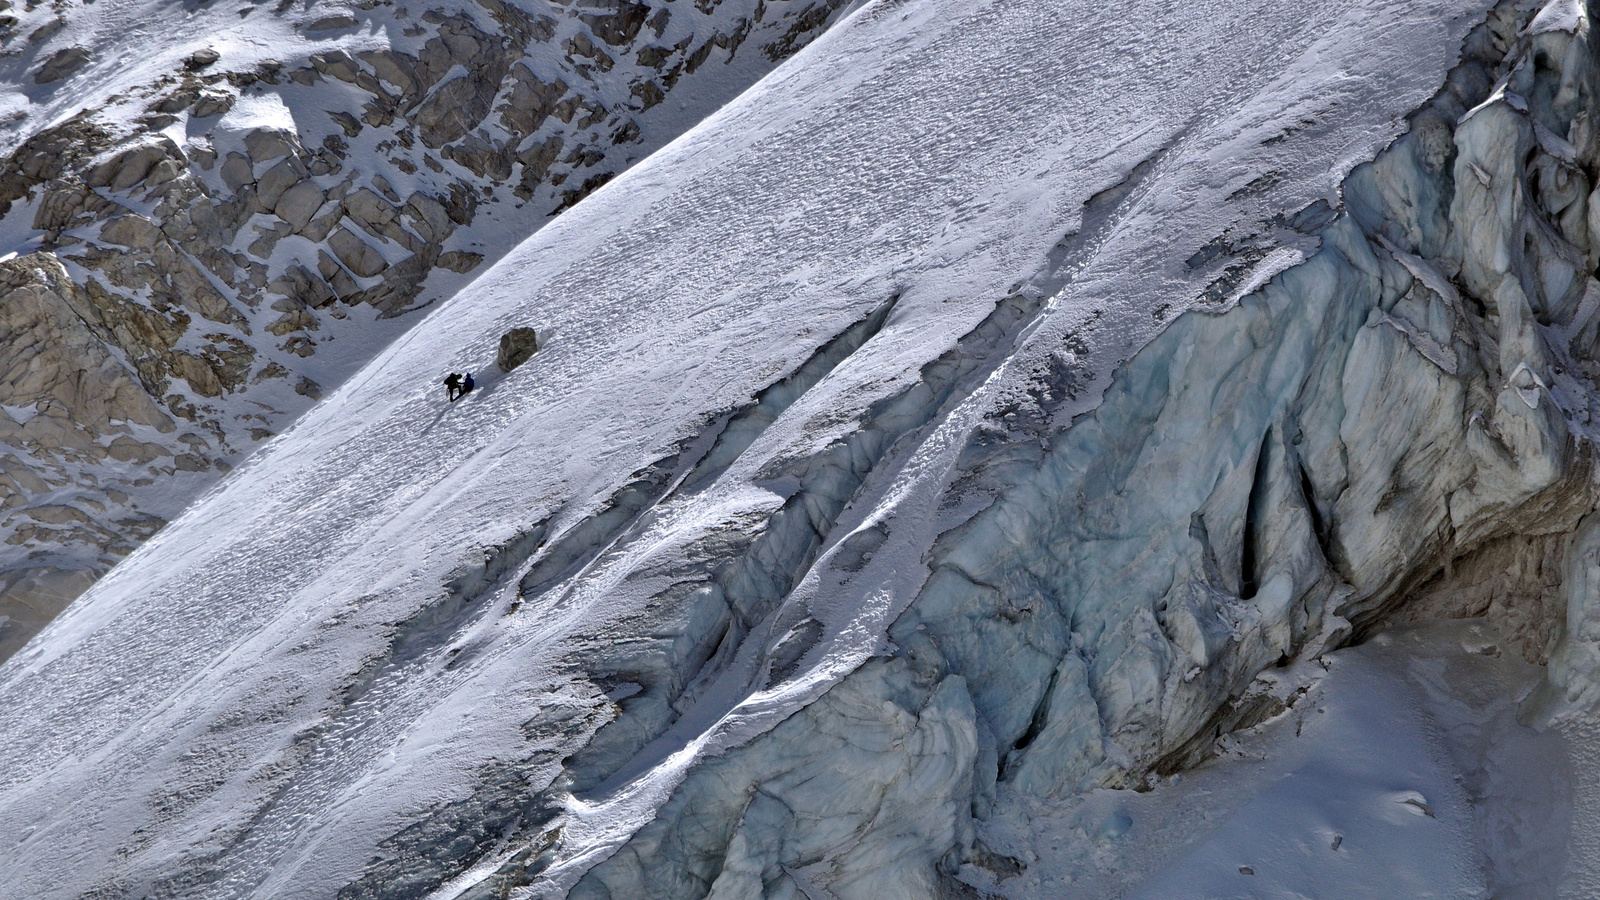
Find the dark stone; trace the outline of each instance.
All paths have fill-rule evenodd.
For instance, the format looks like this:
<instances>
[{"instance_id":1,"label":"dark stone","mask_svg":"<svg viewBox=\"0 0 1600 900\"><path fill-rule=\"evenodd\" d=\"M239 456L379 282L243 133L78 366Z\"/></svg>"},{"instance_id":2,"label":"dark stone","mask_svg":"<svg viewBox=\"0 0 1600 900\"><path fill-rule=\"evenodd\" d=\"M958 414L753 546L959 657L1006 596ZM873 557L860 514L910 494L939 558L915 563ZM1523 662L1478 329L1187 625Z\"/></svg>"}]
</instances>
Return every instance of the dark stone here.
<instances>
[{"instance_id":1,"label":"dark stone","mask_svg":"<svg viewBox=\"0 0 1600 900\"><path fill-rule=\"evenodd\" d=\"M496 364L504 372L510 372L528 360L538 349L538 342L535 329L526 327L515 328L503 335L500 341Z\"/></svg>"},{"instance_id":2,"label":"dark stone","mask_svg":"<svg viewBox=\"0 0 1600 900\"><path fill-rule=\"evenodd\" d=\"M185 60L184 67L190 71L200 71L216 63L220 58L220 53L214 49L205 48L195 52Z\"/></svg>"}]
</instances>

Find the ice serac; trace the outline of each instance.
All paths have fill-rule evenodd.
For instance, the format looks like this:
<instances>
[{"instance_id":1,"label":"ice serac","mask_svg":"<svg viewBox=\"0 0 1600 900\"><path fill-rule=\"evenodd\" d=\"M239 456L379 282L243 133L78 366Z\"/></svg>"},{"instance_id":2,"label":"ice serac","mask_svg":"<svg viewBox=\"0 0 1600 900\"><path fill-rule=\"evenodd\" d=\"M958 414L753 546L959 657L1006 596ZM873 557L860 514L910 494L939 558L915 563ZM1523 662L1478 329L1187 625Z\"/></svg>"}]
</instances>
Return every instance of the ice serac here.
<instances>
[{"instance_id":1,"label":"ice serac","mask_svg":"<svg viewBox=\"0 0 1600 900\"><path fill-rule=\"evenodd\" d=\"M1588 21L1503 3L1470 37L1442 92L1410 114L1410 132L1344 181L1342 212L1312 204L1274 223L1290 234L1314 235L1319 249L1240 299L1227 271L1207 290L1217 307L1187 311L1118 370L1096 409L1059 426L1080 375L1060 359L1084 343L1043 326L1019 345L1013 360L1059 355L1020 378L1028 397L997 405L967 439L942 503L982 509L941 533L923 559L930 573L888 632L888 645L826 695L759 739L699 767L644 828L576 885L572 896L809 896L817 884L836 896L949 896L973 889L1000 891L1036 849L1015 839L1043 797L1064 801L1098 786L1140 787L1206 759L1218 737L1283 710L1259 672L1342 644L1353 632L1406 617L1487 615L1502 625L1529 658L1543 663L1564 631L1559 606L1488 602L1557 573L1563 544L1595 502L1592 416L1600 244L1590 239L1588 208L1597 150L1592 122L1595 83ZM942 709L938 698L956 682L971 702L976 741L921 744L894 728L869 729L843 698L869 696L892 717ZM1185 265L1205 267L1211 254L1272 251L1256 234L1222 235ZM885 815L884 805L904 783L919 783L928 804L914 822ZM921 781L922 767L967 752L971 781ZM1593 645L1561 644L1577 668L1572 699L1592 690ZM1570 594L1592 604L1592 549L1569 564ZM864 736L838 749L825 736L884 734L876 749ZM907 758L886 774L859 758ZM941 789L972 799L946 813ZM1583 641L1592 642L1594 612L1583 611ZM843 791L829 772L861 773ZM1511 882L1541 875L1489 871Z\"/></svg>"},{"instance_id":2,"label":"ice serac","mask_svg":"<svg viewBox=\"0 0 1600 900\"><path fill-rule=\"evenodd\" d=\"M415 327L228 481L134 553L0 672L0 889L22 896L910 898L1037 894L1035 826L1101 788L1144 788L1207 757L1227 733L1283 711L1280 672L1406 616L1486 616L1579 703L1600 615L1585 611L1590 522L1600 235L1590 224L1599 146L1589 12L1575 3L1345 2L1170 5L915 0L866 4L710 119L573 207ZM1470 824L1472 797L1398 793L1402 815ZM506 375L489 368L504 333L537 321L540 351ZM1038 837L1065 858L1132 825L1114 814L1094 829ZM433 383L441 368L485 373L468 401L447 406ZM1450 874L1457 893L1495 889L1515 876L1490 866ZM1426 845L1453 861L1480 857L1469 829ZM1407 758L1417 777L1451 785L1425 748Z\"/></svg>"}]
</instances>

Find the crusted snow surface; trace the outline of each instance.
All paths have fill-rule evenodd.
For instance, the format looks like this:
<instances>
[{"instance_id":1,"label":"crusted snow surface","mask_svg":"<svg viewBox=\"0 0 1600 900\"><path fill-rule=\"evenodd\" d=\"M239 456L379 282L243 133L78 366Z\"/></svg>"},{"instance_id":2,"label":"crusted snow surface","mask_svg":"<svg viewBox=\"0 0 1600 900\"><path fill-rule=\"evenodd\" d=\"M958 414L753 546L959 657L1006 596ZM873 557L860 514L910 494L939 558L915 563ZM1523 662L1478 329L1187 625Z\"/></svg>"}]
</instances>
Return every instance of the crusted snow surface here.
<instances>
[{"instance_id":1,"label":"crusted snow surface","mask_svg":"<svg viewBox=\"0 0 1600 900\"><path fill-rule=\"evenodd\" d=\"M0 9L0 276L5 292L0 388L4 407L43 414L0 423L9 454L0 455L0 608L0 658L9 656L69 601L268 438L282 430L421 317L412 314L451 294L543 224L734 97L840 17L843 0L632 0L303 3L65 1ZM63 360L98 359L99 376L84 383ZM150 423L160 435L134 435L119 419Z\"/></svg>"},{"instance_id":2,"label":"crusted snow surface","mask_svg":"<svg viewBox=\"0 0 1600 900\"><path fill-rule=\"evenodd\" d=\"M1292 2L1079 4L1071 2L872 2L701 125L576 206L431 315L111 573L0 671L0 896L420 897L497 890L561 894L613 853L672 803L697 803L720 760L737 773L746 741L767 734L797 783L818 776L802 763L831 749L860 765L830 791L877 790L880 815L848 852L734 871L769 850L722 838L726 896L752 896L770 869L786 891L922 896L971 793L972 764L997 703L950 675L912 713L896 709L894 679L840 680L900 648L885 633L929 577L924 560L941 532L971 516L978 500L948 493L975 428L1034 387L1041 366L1062 371L1051 428L1093 408L1119 365L1188 309L1224 310L1318 248L1296 214L1338 204L1342 179L1404 130L1404 116L1436 91L1487 4L1470 0ZM530 322L541 330L541 351L507 377L489 371L501 333ZM480 388L465 401L446 405L437 379L448 370L476 371ZM735 812L754 834L790 815L776 802ZM688 874L681 890L651 884L645 894L705 894Z\"/></svg>"}]
</instances>

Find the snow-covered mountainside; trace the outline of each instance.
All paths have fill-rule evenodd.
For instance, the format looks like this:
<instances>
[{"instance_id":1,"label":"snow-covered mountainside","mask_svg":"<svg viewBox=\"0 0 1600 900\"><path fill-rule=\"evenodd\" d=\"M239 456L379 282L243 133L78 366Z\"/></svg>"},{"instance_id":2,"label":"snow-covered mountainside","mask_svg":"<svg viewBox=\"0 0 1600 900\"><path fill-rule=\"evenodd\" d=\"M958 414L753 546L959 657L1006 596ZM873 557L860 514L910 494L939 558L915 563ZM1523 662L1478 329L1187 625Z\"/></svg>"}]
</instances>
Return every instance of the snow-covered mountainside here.
<instances>
[{"instance_id":1,"label":"snow-covered mountainside","mask_svg":"<svg viewBox=\"0 0 1600 900\"><path fill-rule=\"evenodd\" d=\"M576 204L427 316L103 578L0 671L0 897L415 898L1458 897L1591 895L1600 866L1594 708L1600 705L1600 556L1594 417L1600 403L1600 73L1582 0L1364 0L1093 4L1026 0L872 0L696 127ZM509 375L490 368L502 334L533 324L544 346ZM436 382L445 370L481 372L479 390L452 406Z\"/></svg>"},{"instance_id":2,"label":"snow-covered mountainside","mask_svg":"<svg viewBox=\"0 0 1600 900\"><path fill-rule=\"evenodd\" d=\"M0 379L0 660L18 648L57 610L271 435L280 431L418 318L407 313L441 300L555 215L734 97L819 32L839 11L841 0L606 0L600 2L444 0L320 4L103 0L5 6L0 22Z\"/></svg>"}]
</instances>

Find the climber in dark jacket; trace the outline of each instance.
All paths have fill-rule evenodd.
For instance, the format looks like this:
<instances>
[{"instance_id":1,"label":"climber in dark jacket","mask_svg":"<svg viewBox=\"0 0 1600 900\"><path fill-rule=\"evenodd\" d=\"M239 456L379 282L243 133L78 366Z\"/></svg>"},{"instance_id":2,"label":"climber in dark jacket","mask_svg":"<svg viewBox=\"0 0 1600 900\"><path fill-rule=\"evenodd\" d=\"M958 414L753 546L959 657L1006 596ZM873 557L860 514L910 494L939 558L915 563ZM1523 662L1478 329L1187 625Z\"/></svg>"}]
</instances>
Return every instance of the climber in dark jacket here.
<instances>
[{"instance_id":1,"label":"climber in dark jacket","mask_svg":"<svg viewBox=\"0 0 1600 900\"><path fill-rule=\"evenodd\" d=\"M475 382L471 373L469 371L461 380L459 386L459 392L455 399L459 399L472 391L475 386Z\"/></svg>"},{"instance_id":2,"label":"climber in dark jacket","mask_svg":"<svg viewBox=\"0 0 1600 900\"><path fill-rule=\"evenodd\" d=\"M451 372L447 375L443 382L447 389L448 400L452 402L465 392L462 387L462 376L458 373Z\"/></svg>"}]
</instances>

